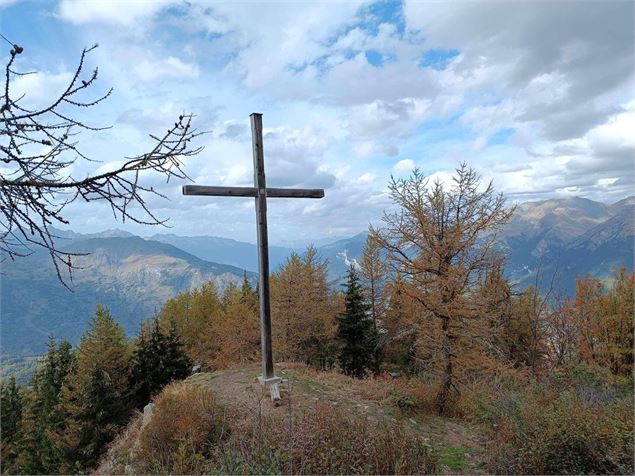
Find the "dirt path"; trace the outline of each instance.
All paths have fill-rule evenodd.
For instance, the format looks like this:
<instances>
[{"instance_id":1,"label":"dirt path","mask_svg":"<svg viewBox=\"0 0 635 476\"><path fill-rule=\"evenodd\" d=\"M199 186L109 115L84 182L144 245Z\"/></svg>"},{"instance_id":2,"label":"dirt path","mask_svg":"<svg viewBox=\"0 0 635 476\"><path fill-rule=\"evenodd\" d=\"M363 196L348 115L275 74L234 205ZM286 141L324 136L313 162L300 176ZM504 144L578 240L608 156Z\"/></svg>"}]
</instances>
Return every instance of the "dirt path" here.
<instances>
[{"instance_id":1,"label":"dirt path","mask_svg":"<svg viewBox=\"0 0 635 476\"><path fill-rule=\"evenodd\" d=\"M334 372L318 372L297 364L283 364L276 365L276 374L283 378L280 404L274 407L268 395L263 392L256 379L260 368L254 365L246 368L221 370L210 373L198 373L187 380L210 387L221 404L247 415L255 415L259 405L263 414L278 414L283 418L289 410L289 402L294 413L313 406L318 402L340 407L352 413L376 421L400 422L423 436L439 451L442 474L484 474L483 454L485 442L478 429L460 420L443 418L437 416L416 414L405 416L391 400L395 392L396 382L389 379L356 380Z\"/></svg>"}]
</instances>

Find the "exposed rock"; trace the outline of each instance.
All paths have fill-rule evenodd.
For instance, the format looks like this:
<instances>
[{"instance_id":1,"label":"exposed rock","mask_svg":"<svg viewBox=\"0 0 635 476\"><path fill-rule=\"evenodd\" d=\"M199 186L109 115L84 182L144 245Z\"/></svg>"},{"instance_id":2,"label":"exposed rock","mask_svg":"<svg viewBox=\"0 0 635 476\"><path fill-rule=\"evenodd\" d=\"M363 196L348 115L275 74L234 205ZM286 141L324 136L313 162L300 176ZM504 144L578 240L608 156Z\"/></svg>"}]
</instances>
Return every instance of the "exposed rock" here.
<instances>
[{"instance_id":1,"label":"exposed rock","mask_svg":"<svg viewBox=\"0 0 635 476\"><path fill-rule=\"evenodd\" d=\"M150 420L152 416L154 405L155 404L151 402L146 405L143 410L143 413L142 428L145 427Z\"/></svg>"}]
</instances>

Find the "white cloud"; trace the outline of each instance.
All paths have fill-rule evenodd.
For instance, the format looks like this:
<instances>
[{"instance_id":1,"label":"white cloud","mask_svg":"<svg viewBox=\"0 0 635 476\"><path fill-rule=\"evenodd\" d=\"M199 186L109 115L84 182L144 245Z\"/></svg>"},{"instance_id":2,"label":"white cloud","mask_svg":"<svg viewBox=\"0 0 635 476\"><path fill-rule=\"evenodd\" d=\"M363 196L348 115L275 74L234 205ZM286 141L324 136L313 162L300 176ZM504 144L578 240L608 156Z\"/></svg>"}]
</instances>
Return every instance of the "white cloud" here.
<instances>
[{"instance_id":1,"label":"white cloud","mask_svg":"<svg viewBox=\"0 0 635 476\"><path fill-rule=\"evenodd\" d=\"M248 114L253 111L265 112L265 149L268 183L275 186L326 186L327 198L318 202L277 201L271 205L272 221L279 223L274 232L345 233L361 230L390 203L383 189L390 173L407 175L416 163L446 181L447 172L464 159L480 170L486 179L495 178L497 188L520 198L572 193L616 197L633 185L633 106L622 106L633 99L633 4L628 2L425 2L405 2L403 31L383 17L370 22L366 2L270 3L203 2L132 2L124 9L121 3L63 0L58 7L58 17L71 22L86 45L98 39L103 44L95 53L102 77L116 86L111 109L119 128L105 139L89 139L100 159L125 150L124 143L135 151L145 148L144 134L168 126L178 114L192 110L197 114L196 125L214 132L200 140L207 147L201 156L187 160L187 170L197 183L247 185L253 180ZM183 198L174 184L160 186L173 201L155 203L185 229L206 233L205 222L219 223L218 233L241 236L241 226L252 231L254 210L231 200ZM444 70L420 67L422 53L436 48L459 51ZM34 76L27 89L43 95L52 88ZM489 141L503 129L515 129L512 137L493 146ZM365 54L372 49L385 61L381 67L371 64Z\"/></svg>"},{"instance_id":2,"label":"white cloud","mask_svg":"<svg viewBox=\"0 0 635 476\"><path fill-rule=\"evenodd\" d=\"M627 110L611 119L606 123L595 128L590 131L587 136L590 148L596 156L619 154L623 150L629 151L631 155L635 152L635 136L632 131L635 131L635 104L631 103Z\"/></svg>"},{"instance_id":3,"label":"white cloud","mask_svg":"<svg viewBox=\"0 0 635 476\"><path fill-rule=\"evenodd\" d=\"M367 185L373 183L376 179L377 178L375 174L371 173L365 173L353 180L353 183L360 185Z\"/></svg>"},{"instance_id":4,"label":"white cloud","mask_svg":"<svg viewBox=\"0 0 635 476\"><path fill-rule=\"evenodd\" d=\"M20 103L22 107L29 109L37 109L50 106L54 101L58 99L68 86L72 78L71 73L66 71L56 73L39 71L32 74L14 77L10 84L10 97L17 98L24 96Z\"/></svg>"},{"instance_id":5,"label":"white cloud","mask_svg":"<svg viewBox=\"0 0 635 476\"><path fill-rule=\"evenodd\" d=\"M144 60L134 66L132 70L137 77L143 81L150 81L165 78L190 79L197 79L200 73L198 65L185 62L178 58L169 56L160 60Z\"/></svg>"},{"instance_id":6,"label":"white cloud","mask_svg":"<svg viewBox=\"0 0 635 476\"><path fill-rule=\"evenodd\" d=\"M379 143L372 141L364 141L356 144L354 147L355 154L359 157L363 158L378 155L393 157L397 156L399 153L399 149L396 145L389 143Z\"/></svg>"},{"instance_id":7,"label":"white cloud","mask_svg":"<svg viewBox=\"0 0 635 476\"><path fill-rule=\"evenodd\" d=\"M442 184L443 188L450 189L456 184L453 179L454 171L450 172L442 171L438 171L428 175L429 184L433 184L437 182L437 181Z\"/></svg>"},{"instance_id":8,"label":"white cloud","mask_svg":"<svg viewBox=\"0 0 635 476\"><path fill-rule=\"evenodd\" d=\"M98 175L111 172L115 170L116 170L124 165L124 161L110 161L108 162L103 164L96 169L94 175Z\"/></svg>"},{"instance_id":9,"label":"white cloud","mask_svg":"<svg viewBox=\"0 0 635 476\"><path fill-rule=\"evenodd\" d=\"M75 24L102 23L116 25L133 26L140 20L146 18L151 17L171 3L175 3L174 0L133 0L129 1L115 0L62 0L58 6L58 16L63 19Z\"/></svg>"},{"instance_id":10,"label":"white cloud","mask_svg":"<svg viewBox=\"0 0 635 476\"><path fill-rule=\"evenodd\" d=\"M605 121L615 110L597 104L607 94L618 89L632 89L634 68L634 4L630 2L611 1L601 2L480 2L424 3L409 1L405 4L405 18L410 29L418 30L430 47L456 48L462 52L461 61L455 65L456 72L463 75L465 87L475 83L473 76L482 66L486 67L482 80L476 82L489 87L498 94L514 102L515 120L540 122L546 138L565 139L580 136L592 127Z\"/></svg>"},{"instance_id":11,"label":"white cloud","mask_svg":"<svg viewBox=\"0 0 635 476\"><path fill-rule=\"evenodd\" d=\"M400 176L404 176L408 175L412 172L415 167L414 161L410 159L403 159L398 162L393 166L392 171L395 175Z\"/></svg>"},{"instance_id":12,"label":"white cloud","mask_svg":"<svg viewBox=\"0 0 635 476\"><path fill-rule=\"evenodd\" d=\"M405 134L412 125L423 119L430 105L430 101L411 98L406 98L391 102L378 100L368 104L353 107L350 119L350 132L355 137L375 137L383 135L390 136Z\"/></svg>"}]
</instances>

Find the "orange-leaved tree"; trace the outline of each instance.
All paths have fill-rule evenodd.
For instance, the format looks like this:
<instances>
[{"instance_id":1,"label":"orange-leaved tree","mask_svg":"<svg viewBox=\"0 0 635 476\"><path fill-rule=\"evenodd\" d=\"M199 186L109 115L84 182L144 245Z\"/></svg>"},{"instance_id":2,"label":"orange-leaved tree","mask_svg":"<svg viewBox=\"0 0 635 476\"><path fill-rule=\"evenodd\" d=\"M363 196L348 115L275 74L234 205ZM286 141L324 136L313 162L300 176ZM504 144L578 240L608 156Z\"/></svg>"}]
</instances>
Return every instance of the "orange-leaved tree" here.
<instances>
[{"instance_id":1,"label":"orange-leaved tree","mask_svg":"<svg viewBox=\"0 0 635 476\"><path fill-rule=\"evenodd\" d=\"M328 262L318 256L317 250L310 246L302 256L293 252L281 269L272 275L271 284L271 296L273 339L273 348L279 359L304 362L321 367L330 367L334 362L335 355L329 347L335 331L335 323L334 318L337 313L337 298L332 290L327 276L328 270Z\"/></svg>"},{"instance_id":2,"label":"orange-leaved tree","mask_svg":"<svg viewBox=\"0 0 635 476\"><path fill-rule=\"evenodd\" d=\"M608 367L616 375L628 375L632 373L633 367L633 328L634 312L635 272L629 275L623 267L620 271L614 273L612 287L605 291L603 284L596 278L577 279L576 294L573 310L573 318L578 334L578 351L580 359L586 362L593 363Z\"/></svg>"},{"instance_id":3,"label":"orange-leaved tree","mask_svg":"<svg viewBox=\"0 0 635 476\"><path fill-rule=\"evenodd\" d=\"M499 258L494 249L496 231L509 220L514 209L506 209L504 195L495 193L492 183L483 186L477 173L463 163L456 171L452 184L448 186L437 180L431 182L416 168L408 178L391 180L389 187L391 197L398 210L385 213L383 219L385 226L372 232L386 251L393 267L403 275L407 285L404 290L421 305L420 325L432 328L437 327L439 337L435 351L440 366L441 382L436 399L439 413L444 414L451 412L453 399L459 394L455 379L458 339L465 340L465 332L469 326L466 322L480 317L480 311L472 297L482 273L496 265Z\"/></svg>"}]
</instances>

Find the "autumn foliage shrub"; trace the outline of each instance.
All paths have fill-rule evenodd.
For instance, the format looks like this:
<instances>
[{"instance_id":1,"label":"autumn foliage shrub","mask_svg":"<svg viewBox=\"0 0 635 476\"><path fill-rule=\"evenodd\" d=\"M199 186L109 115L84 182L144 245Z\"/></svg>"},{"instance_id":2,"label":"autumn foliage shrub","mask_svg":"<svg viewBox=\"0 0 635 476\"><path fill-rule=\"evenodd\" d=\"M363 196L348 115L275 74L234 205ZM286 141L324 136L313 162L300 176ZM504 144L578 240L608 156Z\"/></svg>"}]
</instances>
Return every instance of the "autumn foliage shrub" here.
<instances>
[{"instance_id":1,"label":"autumn foliage shrub","mask_svg":"<svg viewBox=\"0 0 635 476\"><path fill-rule=\"evenodd\" d=\"M456 407L456 416L466 420L482 424L493 424L496 418L505 415L521 406L526 398L527 388L531 385L531 381L525 372L514 369L502 369L495 374L490 374L479 381L475 380L471 382L463 388Z\"/></svg>"},{"instance_id":2,"label":"autumn foliage shrub","mask_svg":"<svg viewBox=\"0 0 635 476\"><path fill-rule=\"evenodd\" d=\"M543 382L532 382L523 388L511 388L488 402L488 407L492 424L491 439L489 447L489 469L495 473L518 474L633 474L633 394L624 388L609 385L601 369L581 365L577 365L554 374L553 378Z\"/></svg>"},{"instance_id":3,"label":"autumn foliage shrub","mask_svg":"<svg viewBox=\"0 0 635 476\"><path fill-rule=\"evenodd\" d=\"M403 414L431 414L436 412L436 396L438 392L438 383L433 382L427 383L417 379L407 379L396 384L391 396L391 403L399 409Z\"/></svg>"},{"instance_id":4,"label":"autumn foliage shrub","mask_svg":"<svg viewBox=\"0 0 635 476\"><path fill-rule=\"evenodd\" d=\"M627 402L620 402L604 407L588 406L572 393L565 393L553 402L546 402L536 399L530 399L522 404L513 415L497 418L496 427L492 433L490 470L496 473L523 474L633 474L633 442L632 409Z\"/></svg>"},{"instance_id":5,"label":"autumn foliage shrub","mask_svg":"<svg viewBox=\"0 0 635 476\"><path fill-rule=\"evenodd\" d=\"M212 392L205 387L182 383L175 383L167 387L156 399L151 417L140 433L136 459L142 472L153 473L162 473L191 474L200 472L206 459L222 438L227 429L224 424L225 420L222 408L218 405Z\"/></svg>"}]
</instances>

